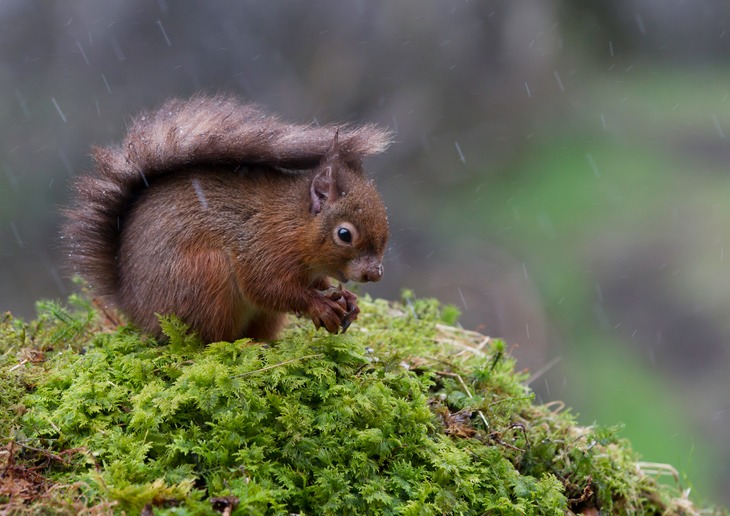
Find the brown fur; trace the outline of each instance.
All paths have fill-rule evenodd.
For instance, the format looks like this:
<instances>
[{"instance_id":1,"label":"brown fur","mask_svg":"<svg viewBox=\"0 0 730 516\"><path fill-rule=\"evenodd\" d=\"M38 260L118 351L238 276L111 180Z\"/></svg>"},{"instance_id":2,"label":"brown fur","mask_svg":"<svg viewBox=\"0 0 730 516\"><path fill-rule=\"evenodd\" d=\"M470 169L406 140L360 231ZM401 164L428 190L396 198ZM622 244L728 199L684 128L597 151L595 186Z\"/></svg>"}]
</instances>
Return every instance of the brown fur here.
<instances>
[{"instance_id":1,"label":"brown fur","mask_svg":"<svg viewBox=\"0 0 730 516\"><path fill-rule=\"evenodd\" d=\"M285 312L302 313L332 333L345 328L357 314L354 294L322 292L330 288L329 276L360 281L379 280L388 233L386 211L374 184L363 176L361 158L382 151L388 144L389 134L372 126L353 128L317 127L287 124L230 98L200 96L188 101L171 100L158 111L137 117L121 147L95 149L96 173L77 179L75 204L67 212L63 236L71 263L104 300L117 306L142 328L159 336L158 314L176 313L207 341L230 340L245 336L261 339L274 339L283 324ZM336 234L344 224L355 233L351 246L342 242Z\"/></svg>"}]
</instances>

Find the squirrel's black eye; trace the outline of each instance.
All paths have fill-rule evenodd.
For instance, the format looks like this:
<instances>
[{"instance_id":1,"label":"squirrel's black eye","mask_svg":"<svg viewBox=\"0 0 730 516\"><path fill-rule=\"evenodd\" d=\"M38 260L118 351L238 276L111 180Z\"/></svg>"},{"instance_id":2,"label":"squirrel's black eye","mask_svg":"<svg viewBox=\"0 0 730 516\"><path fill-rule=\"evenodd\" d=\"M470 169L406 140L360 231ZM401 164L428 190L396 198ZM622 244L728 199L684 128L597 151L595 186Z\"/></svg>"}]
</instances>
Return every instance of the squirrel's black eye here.
<instances>
[{"instance_id":1,"label":"squirrel's black eye","mask_svg":"<svg viewBox=\"0 0 730 516\"><path fill-rule=\"evenodd\" d=\"M355 226L349 222L343 221L336 225L332 234L332 237L335 244L344 247L350 247L355 246L359 239L358 232Z\"/></svg>"},{"instance_id":2,"label":"squirrel's black eye","mask_svg":"<svg viewBox=\"0 0 730 516\"><path fill-rule=\"evenodd\" d=\"M348 244L353 242L352 241L352 235L350 231L346 228L342 227L337 230L337 235L339 239L343 242Z\"/></svg>"}]
</instances>

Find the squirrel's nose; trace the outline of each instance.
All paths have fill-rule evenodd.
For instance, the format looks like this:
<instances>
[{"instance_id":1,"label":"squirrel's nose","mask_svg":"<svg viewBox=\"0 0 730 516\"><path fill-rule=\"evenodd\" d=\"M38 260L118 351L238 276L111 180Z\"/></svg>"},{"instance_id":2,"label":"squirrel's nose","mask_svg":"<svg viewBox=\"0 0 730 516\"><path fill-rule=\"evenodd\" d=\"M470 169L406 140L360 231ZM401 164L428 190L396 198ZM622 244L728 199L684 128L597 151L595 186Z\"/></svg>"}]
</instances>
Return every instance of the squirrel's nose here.
<instances>
[{"instance_id":1,"label":"squirrel's nose","mask_svg":"<svg viewBox=\"0 0 730 516\"><path fill-rule=\"evenodd\" d=\"M383 265L380 263L368 269L365 273L365 277L366 281L370 281L375 282L379 281L383 275Z\"/></svg>"}]
</instances>

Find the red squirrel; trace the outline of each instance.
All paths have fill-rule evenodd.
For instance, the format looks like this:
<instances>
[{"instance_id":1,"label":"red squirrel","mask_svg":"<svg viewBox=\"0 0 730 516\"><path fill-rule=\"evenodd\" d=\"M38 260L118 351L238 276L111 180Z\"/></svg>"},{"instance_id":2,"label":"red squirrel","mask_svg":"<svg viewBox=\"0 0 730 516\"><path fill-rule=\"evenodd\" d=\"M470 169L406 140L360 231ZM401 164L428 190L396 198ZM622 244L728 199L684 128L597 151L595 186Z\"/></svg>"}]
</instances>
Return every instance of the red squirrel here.
<instances>
[{"instance_id":1,"label":"red squirrel","mask_svg":"<svg viewBox=\"0 0 730 516\"><path fill-rule=\"evenodd\" d=\"M334 287L330 280L380 281L388 235L387 211L373 182L364 176L362 158L382 152L390 142L390 133L375 126L345 127L288 124L234 98L197 96L189 100L169 100L157 111L138 115L120 146L93 149L95 171L74 181L75 199L66 211L62 237L71 266L103 301L119 308L135 325L158 337L162 336L157 314L176 314L206 342L229 341L244 337L265 341L277 338L288 312L304 315L331 333L343 332L358 315L357 296L340 286Z\"/></svg>"}]
</instances>

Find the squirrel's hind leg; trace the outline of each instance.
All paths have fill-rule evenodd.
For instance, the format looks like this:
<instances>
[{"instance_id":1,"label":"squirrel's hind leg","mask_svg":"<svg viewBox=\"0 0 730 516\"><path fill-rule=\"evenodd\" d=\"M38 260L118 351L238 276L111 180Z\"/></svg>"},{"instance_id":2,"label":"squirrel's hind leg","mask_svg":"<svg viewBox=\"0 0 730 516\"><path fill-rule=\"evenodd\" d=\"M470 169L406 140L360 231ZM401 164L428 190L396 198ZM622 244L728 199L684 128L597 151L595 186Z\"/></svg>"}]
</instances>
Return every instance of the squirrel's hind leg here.
<instances>
[{"instance_id":1,"label":"squirrel's hind leg","mask_svg":"<svg viewBox=\"0 0 730 516\"><path fill-rule=\"evenodd\" d=\"M267 342L276 339L282 328L286 320L286 314L277 312L266 311L262 311L252 318L245 330L242 336L251 338L255 340Z\"/></svg>"},{"instance_id":2,"label":"squirrel's hind leg","mask_svg":"<svg viewBox=\"0 0 730 516\"><path fill-rule=\"evenodd\" d=\"M247 322L253 315L238 289L228 256L221 250L193 250L185 250L177 257L176 270L179 271L178 277L172 279L172 301L171 312L176 314L197 333L205 343L220 341L232 341L241 337Z\"/></svg>"}]
</instances>

